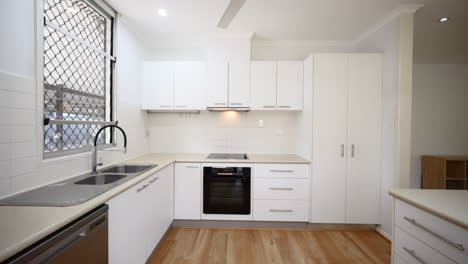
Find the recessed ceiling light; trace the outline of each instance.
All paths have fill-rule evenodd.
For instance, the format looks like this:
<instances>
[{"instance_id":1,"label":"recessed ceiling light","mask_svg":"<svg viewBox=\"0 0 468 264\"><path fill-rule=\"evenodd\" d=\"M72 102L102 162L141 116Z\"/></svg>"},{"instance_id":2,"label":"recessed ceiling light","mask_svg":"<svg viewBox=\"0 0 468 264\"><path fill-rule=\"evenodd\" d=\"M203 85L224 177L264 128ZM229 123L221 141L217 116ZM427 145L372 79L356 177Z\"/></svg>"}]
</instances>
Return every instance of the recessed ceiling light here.
<instances>
[{"instance_id":1,"label":"recessed ceiling light","mask_svg":"<svg viewBox=\"0 0 468 264\"><path fill-rule=\"evenodd\" d=\"M158 11L157 11L159 15L164 17L168 15L168 14L167 10L163 8L159 8Z\"/></svg>"},{"instance_id":2,"label":"recessed ceiling light","mask_svg":"<svg viewBox=\"0 0 468 264\"><path fill-rule=\"evenodd\" d=\"M439 22L447 22L449 19L449 17L443 17L439 19Z\"/></svg>"}]
</instances>

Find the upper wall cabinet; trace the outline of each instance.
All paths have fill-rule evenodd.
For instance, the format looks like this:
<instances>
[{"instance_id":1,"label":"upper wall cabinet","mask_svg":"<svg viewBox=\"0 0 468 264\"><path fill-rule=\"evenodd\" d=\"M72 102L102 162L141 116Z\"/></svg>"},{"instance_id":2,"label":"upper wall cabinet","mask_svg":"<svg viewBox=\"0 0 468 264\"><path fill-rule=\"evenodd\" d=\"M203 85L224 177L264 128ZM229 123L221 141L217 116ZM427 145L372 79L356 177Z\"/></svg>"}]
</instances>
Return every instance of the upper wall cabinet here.
<instances>
[{"instance_id":1,"label":"upper wall cabinet","mask_svg":"<svg viewBox=\"0 0 468 264\"><path fill-rule=\"evenodd\" d=\"M202 62L174 62L174 110L201 110L203 105L202 102L205 92L206 65Z\"/></svg>"},{"instance_id":2,"label":"upper wall cabinet","mask_svg":"<svg viewBox=\"0 0 468 264\"><path fill-rule=\"evenodd\" d=\"M207 107L228 107L228 62L207 62L207 81L206 104Z\"/></svg>"},{"instance_id":3,"label":"upper wall cabinet","mask_svg":"<svg viewBox=\"0 0 468 264\"><path fill-rule=\"evenodd\" d=\"M206 65L202 62L185 61L183 62L174 62L154 61L152 62L145 62L143 65L141 108L145 110L155 110L159 111L176 110L200 110L203 105L202 100L204 97L204 91L206 84Z\"/></svg>"},{"instance_id":4,"label":"upper wall cabinet","mask_svg":"<svg viewBox=\"0 0 468 264\"><path fill-rule=\"evenodd\" d=\"M303 61L278 61L277 66L277 110L302 110L303 106L303 80L304 82Z\"/></svg>"},{"instance_id":5,"label":"upper wall cabinet","mask_svg":"<svg viewBox=\"0 0 468 264\"><path fill-rule=\"evenodd\" d=\"M272 61L252 61L251 64L250 82L251 96L251 110L276 110L276 99L277 81L276 62Z\"/></svg>"},{"instance_id":6,"label":"upper wall cabinet","mask_svg":"<svg viewBox=\"0 0 468 264\"><path fill-rule=\"evenodd\" d=\"M143 63L142 77L141 108L145 110L173 110L173 85L174 71L173 62L155 61Z\"/></svg>"},{"instance_id":7,"label":"upper wall cabinet","mask_svg":"<svg viewBox=\"0 0 468 264\"><path fill-rule=\"evenodd\" d=\"M229 64L229 86L228 99L229 107L250 107L250 61L230 61Z\"/></svg>"}]
</instances>

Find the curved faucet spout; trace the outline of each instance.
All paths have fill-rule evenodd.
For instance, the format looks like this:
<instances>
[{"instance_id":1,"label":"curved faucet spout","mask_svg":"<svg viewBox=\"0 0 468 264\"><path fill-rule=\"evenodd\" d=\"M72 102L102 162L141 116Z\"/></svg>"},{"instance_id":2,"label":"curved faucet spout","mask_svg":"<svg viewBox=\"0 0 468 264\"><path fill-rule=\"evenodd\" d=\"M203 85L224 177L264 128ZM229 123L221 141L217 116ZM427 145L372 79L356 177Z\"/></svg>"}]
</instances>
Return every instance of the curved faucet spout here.
<instances>
[{"instance_id":1,"label":"curved faucet spout","mask_svg":"<svg viewBox=\"0 0 468 264\"><path fill-rule=\"evenodd\" d=\"M127 147L127 137L125 131L120 127L116 125L106 125L99 129L94 139L92 161L92 173L96 173L98 164L97 161L97 151L98 153L97 147L97 143L99 136L100 133L107 128L112 127L116 128L122 132L124 139L124 148L123 152L126 153Z\"/></svg>"}]
</instances>

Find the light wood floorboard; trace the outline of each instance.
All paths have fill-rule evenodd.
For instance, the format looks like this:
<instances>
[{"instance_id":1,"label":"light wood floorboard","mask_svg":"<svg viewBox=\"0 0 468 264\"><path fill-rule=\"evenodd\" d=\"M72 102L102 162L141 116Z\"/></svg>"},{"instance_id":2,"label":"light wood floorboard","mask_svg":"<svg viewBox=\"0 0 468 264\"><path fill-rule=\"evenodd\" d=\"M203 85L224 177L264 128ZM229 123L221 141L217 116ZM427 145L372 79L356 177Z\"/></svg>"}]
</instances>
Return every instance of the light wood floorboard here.
<instances>
[{"instance_id":1,"label":"light wood floorboard","mask_svg":"<svg viewBox=\"0 0 468 264\"><path fill-rule=\"evenodd\" d=\"M175 227L170 230L149 262L151 264L167 263L182 264L188 263L205 264L211 263L242 264L255 263L261 264L266 263L362 263L390 263L390 243L372 230L309 230L257 229L207 228L193 228Z\"/></svg>"}]
</instances>

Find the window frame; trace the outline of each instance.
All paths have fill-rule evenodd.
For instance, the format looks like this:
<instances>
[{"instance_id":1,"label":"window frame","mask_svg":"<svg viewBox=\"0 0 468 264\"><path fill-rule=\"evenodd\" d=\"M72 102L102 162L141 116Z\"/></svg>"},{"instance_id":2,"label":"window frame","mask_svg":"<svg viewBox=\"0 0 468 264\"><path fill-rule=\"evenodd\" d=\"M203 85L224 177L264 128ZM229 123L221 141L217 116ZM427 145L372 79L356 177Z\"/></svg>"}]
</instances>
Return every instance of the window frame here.
<instances>
[{"instance_id":1,"label":"window frame","mask_svg":"<svg viewBox=\"0 0 468 264\"><path fill-rule=\"evenodd\" d=\"M36 23L35 30L35 64L36 68L35 72L37 92L37 124L36 128L37 142L37 152L43 163L53 162L59 159L74 159L80 156L89 156L93 150L93 146L83 147L71 150L63 150L46 153L44 150L45 131L44 130L44 94L45 90L44 75L44 39L45 21L44 0L35 1L35 19ZM109 87L110 111L109 116L110 120L109 123L116 123L116 73L116 67L117 57L115 56L117 35L117 12L107 4L101 0L80 0L85 2L111 21L111 29L110 36L111 42L109 54L115 58L115 60L110 60L109 79L110 82ZM110 129L110 143L106 144L100 144L98 149L103 149L112 148L117 146L117 138L113 129Z\"/></svg>"}]
</instances>

